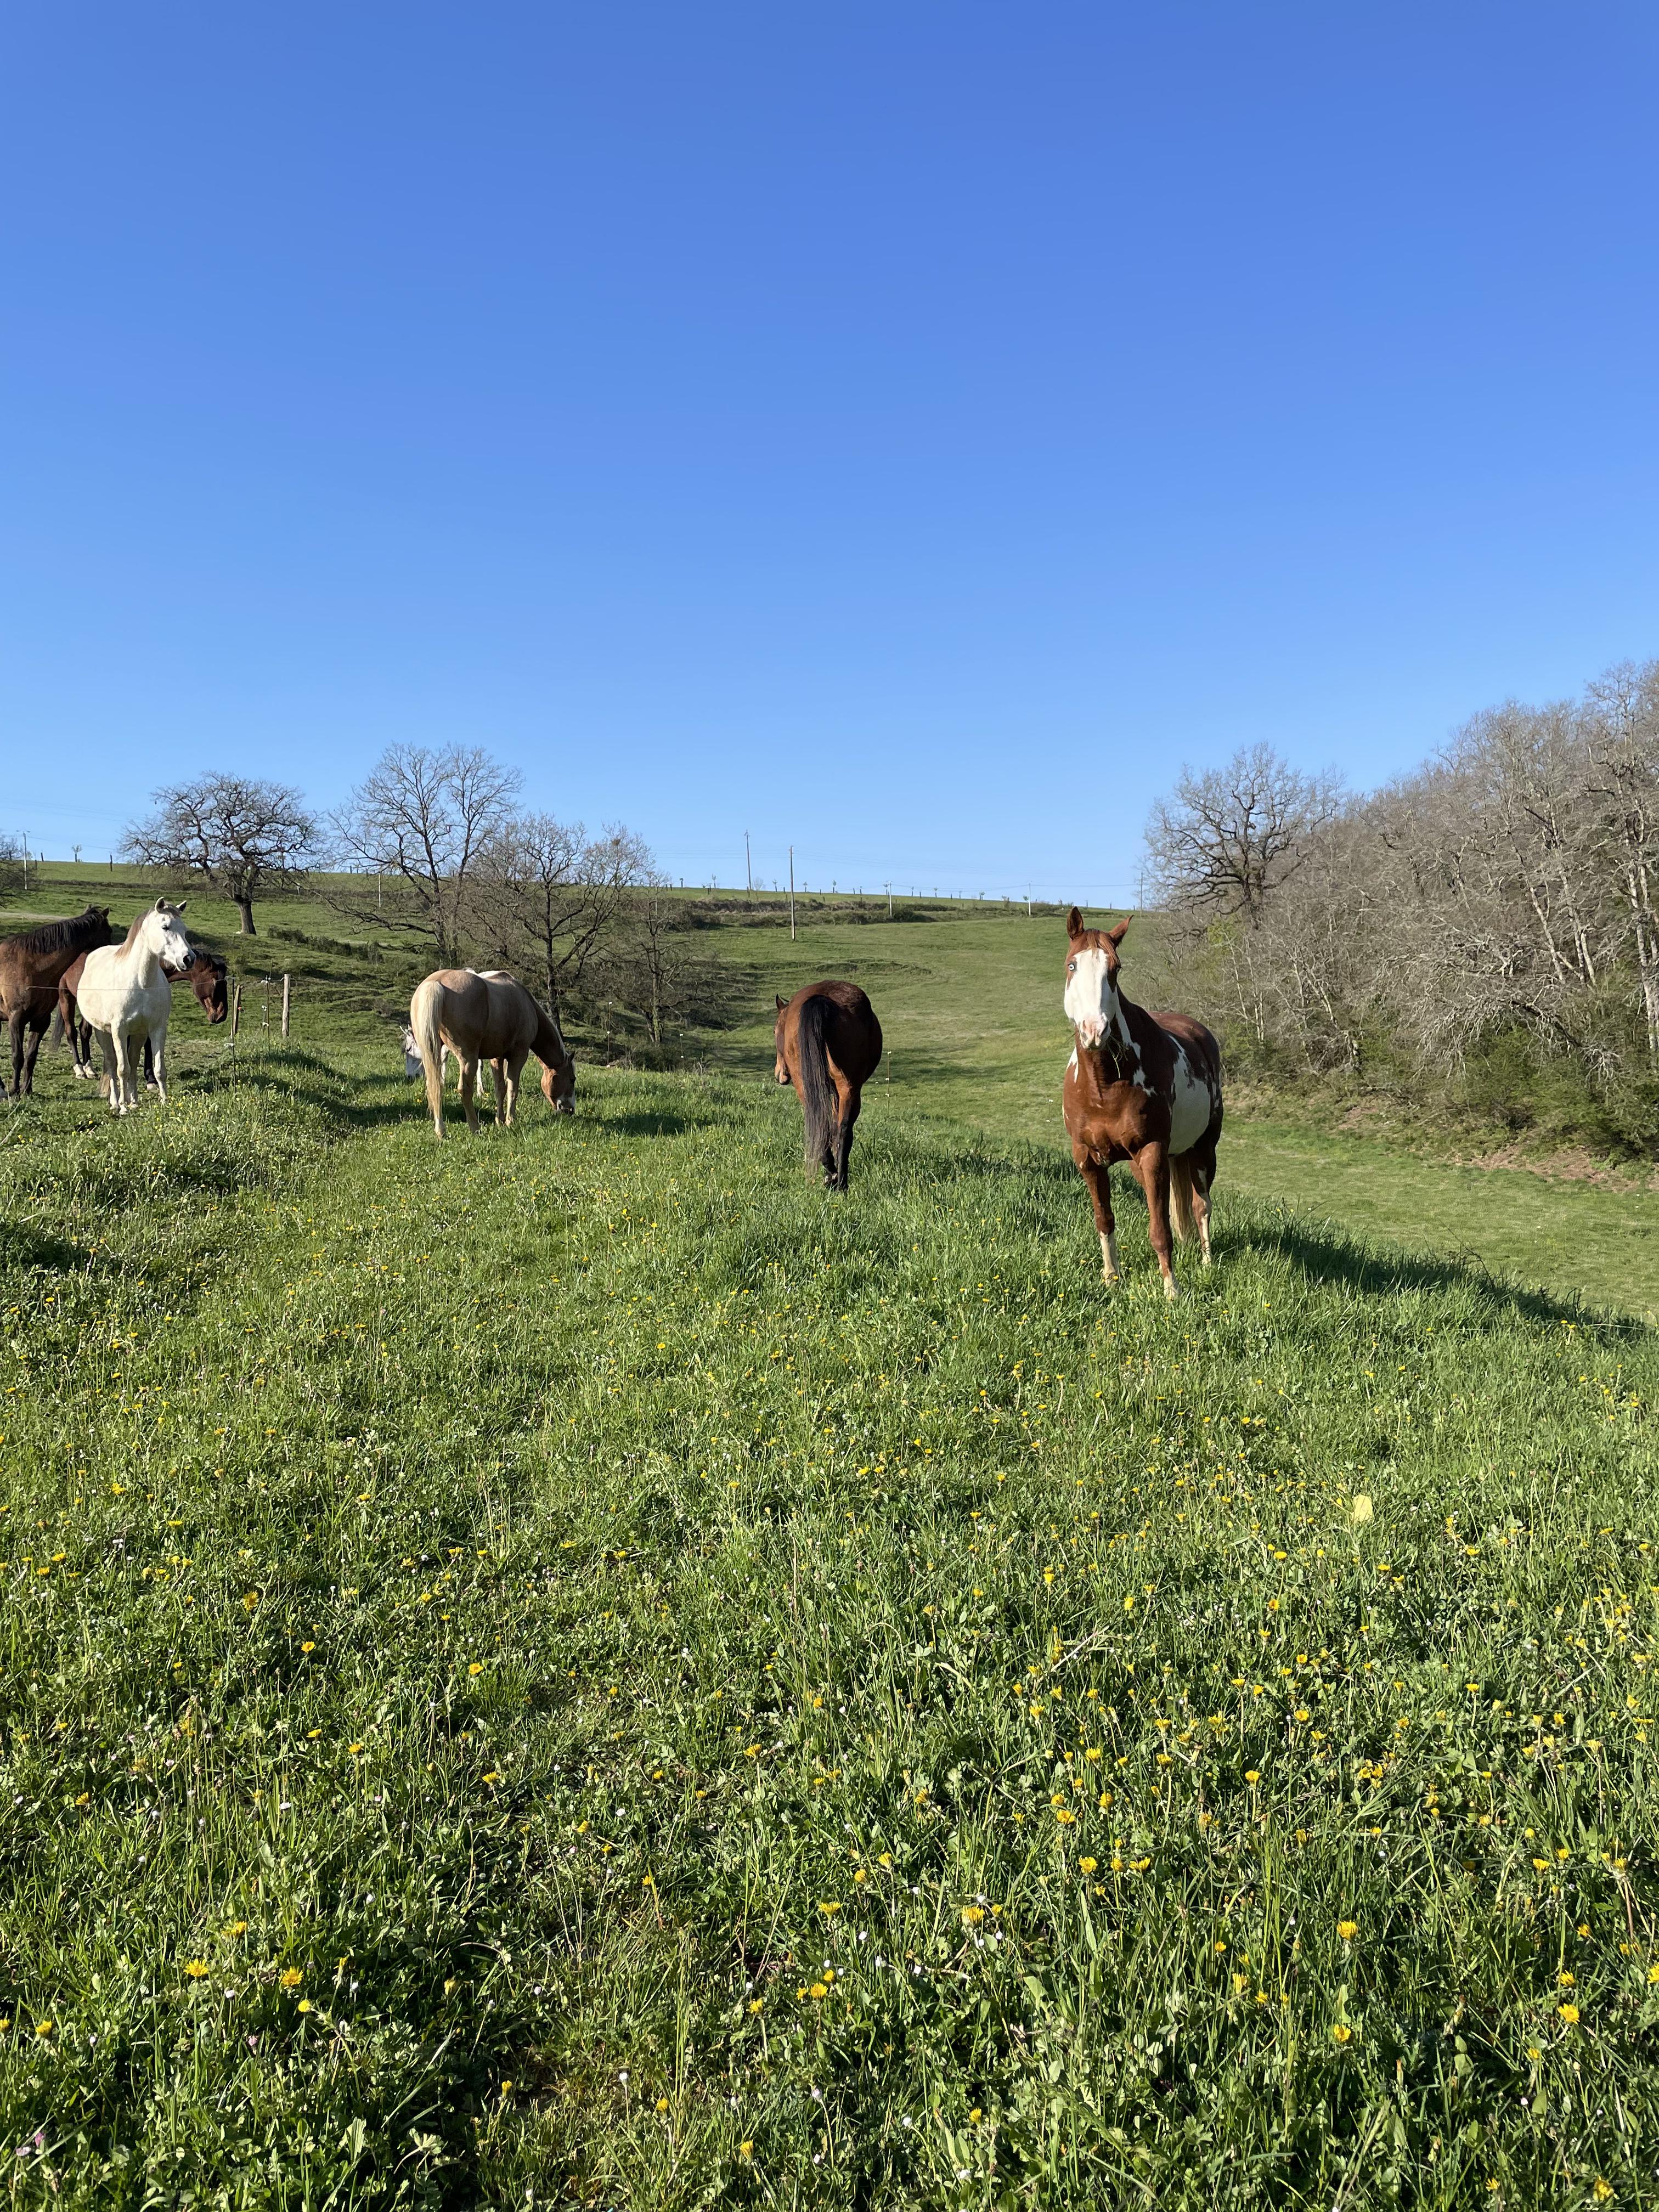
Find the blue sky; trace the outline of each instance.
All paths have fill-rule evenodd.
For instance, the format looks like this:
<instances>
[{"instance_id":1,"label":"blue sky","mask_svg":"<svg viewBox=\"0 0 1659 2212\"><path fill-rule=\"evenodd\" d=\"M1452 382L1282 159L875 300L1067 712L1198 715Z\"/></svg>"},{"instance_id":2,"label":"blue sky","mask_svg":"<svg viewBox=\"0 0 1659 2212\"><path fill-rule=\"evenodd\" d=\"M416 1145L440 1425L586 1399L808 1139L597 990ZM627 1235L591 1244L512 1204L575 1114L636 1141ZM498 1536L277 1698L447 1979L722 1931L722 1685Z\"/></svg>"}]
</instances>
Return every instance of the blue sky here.
<instances>
[{"instance_id":1,"label":"blue sky","mask_svg":"<svg viewBox=\"0 0 1659 2212\"><path fill-rule=\"evenodd\" d=\"M281 775L330 805L391 741L479 743L520 766L538 805L640 830L672 874L738 880L746 827L761 876L856 883L1108 896L1133 889L1146 805L1176 770L1259 738L1365 784L1413 763L1483 703L1568 692L1609 661L1659 653L1658 15L1650 7L1483 5L769 4L121 6L38 0L7 10L0 33L0 826L54 854L105 848L158 781L212 763Z\"/></svg>"}]
</instances>

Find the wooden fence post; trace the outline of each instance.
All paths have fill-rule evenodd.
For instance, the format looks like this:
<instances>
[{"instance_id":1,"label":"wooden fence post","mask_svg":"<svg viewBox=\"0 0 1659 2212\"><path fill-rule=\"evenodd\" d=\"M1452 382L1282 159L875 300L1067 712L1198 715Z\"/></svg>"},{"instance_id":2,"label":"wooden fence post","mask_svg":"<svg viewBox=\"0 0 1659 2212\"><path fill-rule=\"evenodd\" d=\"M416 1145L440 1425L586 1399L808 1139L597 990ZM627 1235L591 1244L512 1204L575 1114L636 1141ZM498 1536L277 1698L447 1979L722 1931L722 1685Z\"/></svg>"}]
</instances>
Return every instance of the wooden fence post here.
<instances>
[{"instance_id":1,"label":"wooden fence post","mask_svg":"<svg viewBox=\"0 0 1659 2212\"><path fill-rule=\"evenodd\" d=\"M281 1035L285 1041L289 1033L290 993L291 977L288 971L284 971L283 978L283 988L281 1021Z\"/></svg>"}]
</instances>

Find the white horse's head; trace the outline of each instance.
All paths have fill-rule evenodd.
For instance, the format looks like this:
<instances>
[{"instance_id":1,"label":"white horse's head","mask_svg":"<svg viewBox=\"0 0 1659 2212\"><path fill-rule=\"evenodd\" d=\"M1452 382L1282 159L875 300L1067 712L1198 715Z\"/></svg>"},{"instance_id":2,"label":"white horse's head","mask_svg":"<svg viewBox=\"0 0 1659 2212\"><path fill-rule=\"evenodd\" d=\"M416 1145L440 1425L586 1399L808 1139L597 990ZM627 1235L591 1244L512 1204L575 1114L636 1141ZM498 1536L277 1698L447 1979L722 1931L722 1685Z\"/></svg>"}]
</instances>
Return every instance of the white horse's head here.
<instances>
[{"instance_id":1,"label":"white horse's head","mask_svg":"<svg viewBox=\"0 0 1659 2212\"><path fill-rule=\"evenodd\" d=\"M1068 917L1068 946L1063 1005L1081 1046L1097 1049L1109 1031L1117 1032L1124 1021L1115 983L1119 969L1118 948L1129 924L1127 919L1108 932L1085 929L1080 912L1074 906Z\"/></svg>"},{"instance_id":2,"label":"white horse's head","mask_svg":"<svg viewBox=\"0 0 1659 2212\"><path fill-rule=\"evenodd\" d=\"M402 1030L402 1040L406 1076L410 1079L419 1078L423 1071L414 1029L406 1024Z\"/></svg>"},{"instance_id":3,"label":"white horse's head","mask_svg":"<svg viewBox=\"0 0 1659 2212\"><path fill-rule=\"evenodd\" d=\"M145 915L139 933L139 941L176 974L186 972L194 965L196 956L187 939L182 922L185 901L174 905L161 897Z\"/></svg>"}]
</instances>

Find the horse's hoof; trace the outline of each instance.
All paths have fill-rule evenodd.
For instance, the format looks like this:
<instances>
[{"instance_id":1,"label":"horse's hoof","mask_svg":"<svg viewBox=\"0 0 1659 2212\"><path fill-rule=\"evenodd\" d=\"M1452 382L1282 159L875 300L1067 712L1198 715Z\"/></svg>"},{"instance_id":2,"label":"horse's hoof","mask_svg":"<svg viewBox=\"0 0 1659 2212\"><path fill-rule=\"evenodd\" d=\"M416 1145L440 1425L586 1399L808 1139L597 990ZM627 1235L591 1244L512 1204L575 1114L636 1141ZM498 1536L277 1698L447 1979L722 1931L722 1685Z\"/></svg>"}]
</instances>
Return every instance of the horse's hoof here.
<instances>
[{"instance_id":1,"label":"horse's hoof","mask_svg":"<svg viewBox=\"0 0 1659 2212\"><path fill-rule=\"evenodd\" d=\"M1166 1301L1171 1303L1177 1302L1181 1296L1179 1286L1172 1277L1165 1277L1164 1280L1164 1292Z\"/></svg>"},{"instance_id":2,"label":"horse's hoof","mask_svg":"<svg viewBox=\"0 0 1659 2212\"><path fill-rule=\"evenodd\" d=\"M1121 1285L1121 1273L1103 1270L1103 1281L1108 1288L1116 1288Z\"/></svg>"}]
</instances>

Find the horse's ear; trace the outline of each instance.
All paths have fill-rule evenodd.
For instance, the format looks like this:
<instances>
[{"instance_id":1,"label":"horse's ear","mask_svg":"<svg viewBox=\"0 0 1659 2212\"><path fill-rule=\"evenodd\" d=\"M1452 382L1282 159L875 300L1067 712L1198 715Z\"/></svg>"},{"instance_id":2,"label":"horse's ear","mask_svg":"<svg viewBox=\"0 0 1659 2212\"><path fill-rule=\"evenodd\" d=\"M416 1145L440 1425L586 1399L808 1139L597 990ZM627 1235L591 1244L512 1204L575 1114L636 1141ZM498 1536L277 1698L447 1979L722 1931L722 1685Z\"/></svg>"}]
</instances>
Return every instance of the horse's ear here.
<instances>
[{"instance_id":1,"label":"horse's ear","mask_svg":"<svg viewBox=\"0 0 1659 2212\"><path fill-rule=\"evenodd\" d=\"M1066 923L1069 939L1075 939L1084 933L1084 919L1079 908L1074 904L1068 913Z\"/></svg>"},{"instance_id":2,"label":"horse's ear","mask_svg":"<svg viewBox=\"0 0 1659 2212\"><path fill-rule=\"evenodd\" d=\"M787 1002L781 994L777 994L776 999L776 1010L781 1012L786 1009Z\"/></svg>"},{"instance_id":3,"label":"horse's ear","mask_svg":"<svg viewBox=\"0 0 1659 2212\"><path fill-rule=\"evenodd\" d=\"M1133 916L1127 916L1119 924L1104 933L1110 943L1115 946L1120 946Z\"/></svg>"}]
</instances>

